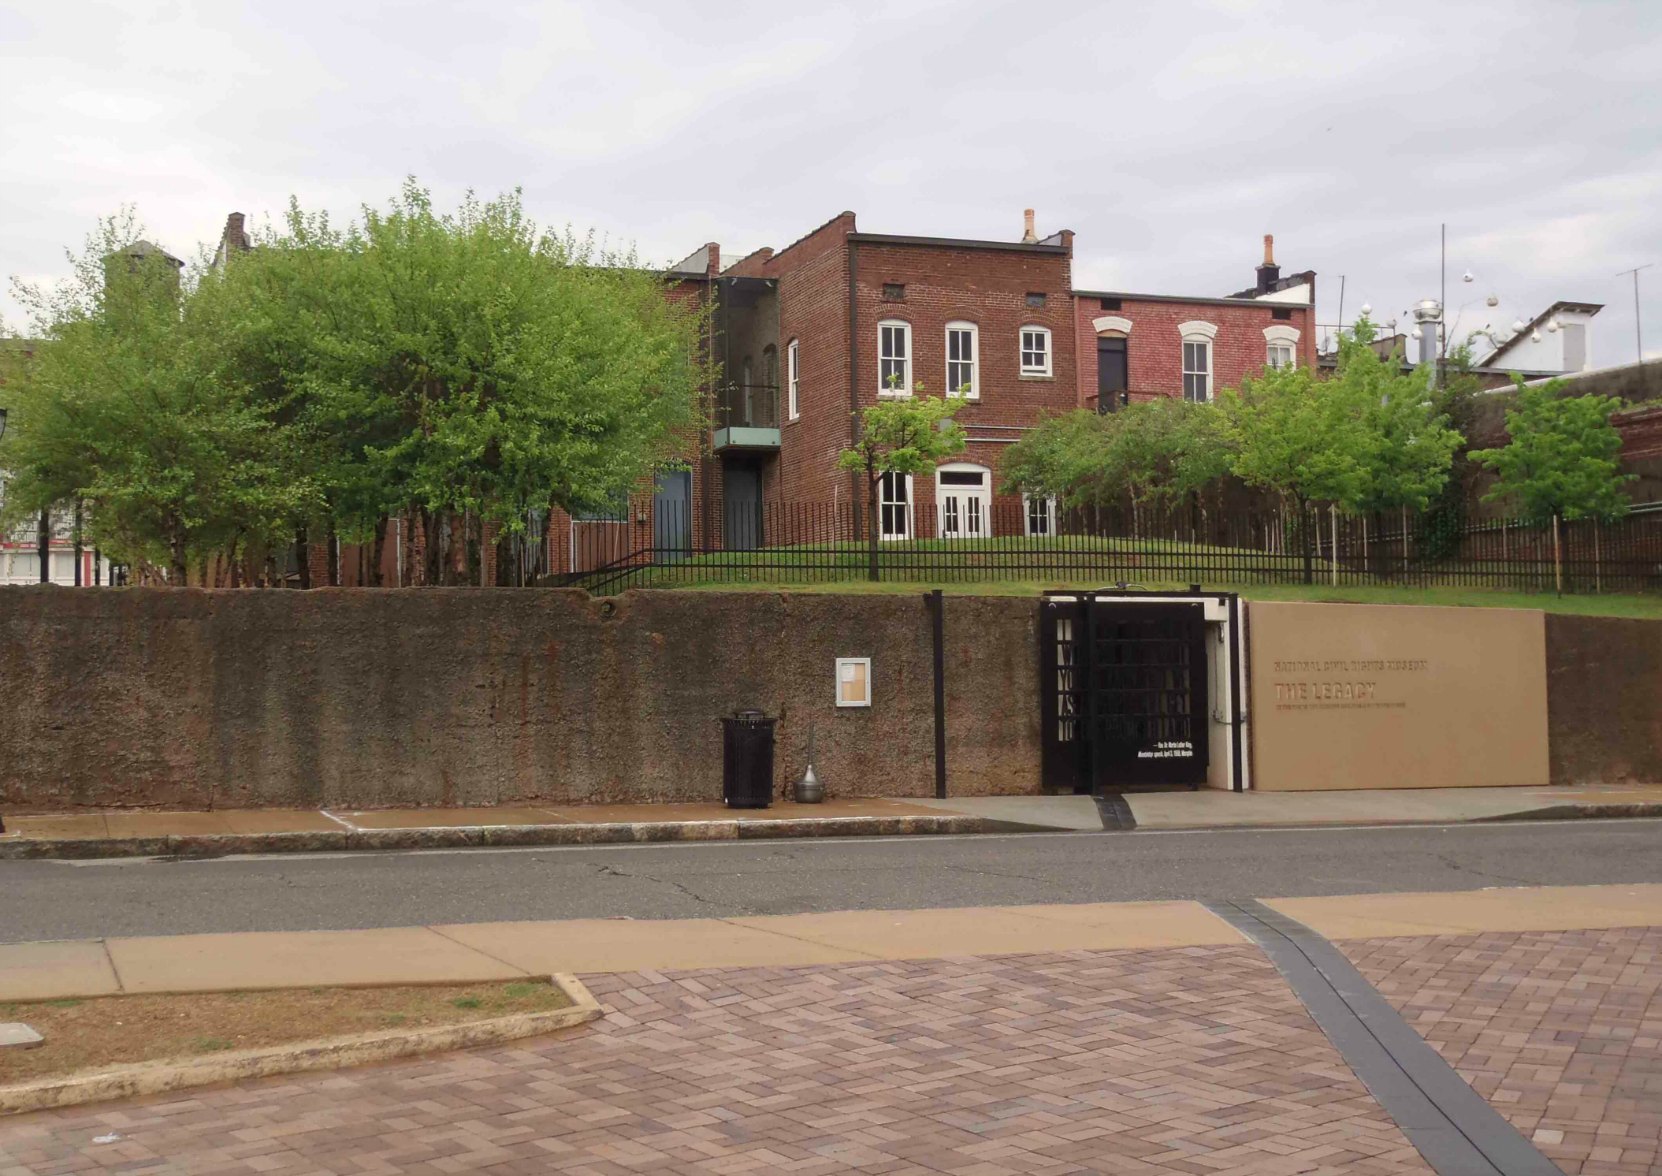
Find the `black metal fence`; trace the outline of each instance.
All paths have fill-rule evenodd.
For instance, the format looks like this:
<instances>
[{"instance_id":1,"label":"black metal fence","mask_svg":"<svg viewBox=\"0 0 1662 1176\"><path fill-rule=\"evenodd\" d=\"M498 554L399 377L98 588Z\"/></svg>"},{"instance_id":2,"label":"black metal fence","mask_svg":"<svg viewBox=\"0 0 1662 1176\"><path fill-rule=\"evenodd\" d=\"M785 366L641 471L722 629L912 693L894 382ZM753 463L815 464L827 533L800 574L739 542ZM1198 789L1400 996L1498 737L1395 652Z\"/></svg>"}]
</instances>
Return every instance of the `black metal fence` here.
<instances>
[{"instance_id":1,"label":"black metal fence","mask_svg":"<svg viewBox=\"0 0 1662 1176\"><path fill-rule=\"evenodd\" d=\"M615 520L578 523L570 536L571 572L553 580L606 594L627 588L754 583L792 584L868 580L932 584L983 581L1140 586L1297 584L1474 587L1540 592L1662 592L1662 513L1635 513L1615 522L1580 521L1540 526L1505 521L1452 524L1442 518L1398 512L1362 517L1323 508L1221 512L1194 507L1059 511L1052 503L1009 501L881 507L875 558L868 543L865 513L848 503L670 502L643 499Z\"/></svg>"}]
</instances>

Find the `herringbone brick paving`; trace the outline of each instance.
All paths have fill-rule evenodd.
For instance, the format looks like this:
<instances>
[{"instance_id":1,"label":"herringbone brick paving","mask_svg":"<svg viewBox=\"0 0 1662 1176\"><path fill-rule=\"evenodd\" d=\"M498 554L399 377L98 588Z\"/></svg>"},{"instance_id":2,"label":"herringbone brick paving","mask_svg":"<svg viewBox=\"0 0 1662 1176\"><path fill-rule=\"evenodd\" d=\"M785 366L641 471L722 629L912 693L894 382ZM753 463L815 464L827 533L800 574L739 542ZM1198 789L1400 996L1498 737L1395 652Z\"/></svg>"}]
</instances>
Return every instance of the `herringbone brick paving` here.
<instances>
[{"instance_id":1,"label":"herringbone brick paving","mask_svg":"<svg viewBox=\"0 0 1662 1176\"><path fill-rule=\"evenodd\" d=\"M614 975L586 978L608 1015L593 1026L519 1045L320 1076L270 1080L178 1097L44 1114L0 1124L0 1176L79 1172L215 1174L508 1173L626 1174L861 1173L1052 1176L1074 1173L1322 1173L1379 1174L1429 1171L1400 1132L1364 1090L1266 960L1253 947L1237 946Z\"/></svg>"},{"instance_id":2,"label":"herringbone brick paving","mask_svg":"<svg viewBox=\"0 0 1662 1176\"><path fill-rule=\"evenodd\" d=\"M1662 928L1508 933L1341 942L1360 970L1469 1083L1566 1172L1592 1176L1662 1176Z\"/></svg>"}]
</instances>

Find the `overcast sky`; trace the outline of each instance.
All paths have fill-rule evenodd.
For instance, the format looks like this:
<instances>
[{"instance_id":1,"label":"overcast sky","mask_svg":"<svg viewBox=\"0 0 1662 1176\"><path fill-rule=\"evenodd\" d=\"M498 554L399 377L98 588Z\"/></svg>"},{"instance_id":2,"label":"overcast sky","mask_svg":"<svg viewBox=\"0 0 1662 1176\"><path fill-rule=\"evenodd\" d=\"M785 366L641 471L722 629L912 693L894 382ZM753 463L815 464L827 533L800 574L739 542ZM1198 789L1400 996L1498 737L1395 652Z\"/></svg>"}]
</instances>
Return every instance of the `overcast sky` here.
<instances>
[{"instance_id":1,"label":"overcast sky","mask_svg":"<svg viewBox=\"0 0 1662 1176\"><path fill-rule=\"evenodd\" d=\"M1662 3L1435 3L1386 5L1135 2L633 3L369 3L364 0L178 3L0 0L0 273L53 277L99 216L134 203L156 242L183 257L216 238L229 210L265 218L290 197L343 214L384 199L412 172L443 200L521 185L533 216L635 243L645 258L669 262L712 239L731 257L763 244L781 247L846 207L865 231L1016 239L1024 206L1037 208L1040 232L1076 230L1075 284L1084 288L1218 296L1248 285L1267 231L1284 269L1318 270L1321 321L1334 320L1343 274L1347 323L1365 300L1381 319L1438 290L1438 223L1447 221L1450 319L1467 300L1461 329L1529 317L1557 298L1606 303L1591 333L1596 365L1635 358L1632 281L1615 273L1643 262L1645 352L1662 354ZM7 296L0 313L16 330L17 304Z\"/></svg>"}]
</instances>

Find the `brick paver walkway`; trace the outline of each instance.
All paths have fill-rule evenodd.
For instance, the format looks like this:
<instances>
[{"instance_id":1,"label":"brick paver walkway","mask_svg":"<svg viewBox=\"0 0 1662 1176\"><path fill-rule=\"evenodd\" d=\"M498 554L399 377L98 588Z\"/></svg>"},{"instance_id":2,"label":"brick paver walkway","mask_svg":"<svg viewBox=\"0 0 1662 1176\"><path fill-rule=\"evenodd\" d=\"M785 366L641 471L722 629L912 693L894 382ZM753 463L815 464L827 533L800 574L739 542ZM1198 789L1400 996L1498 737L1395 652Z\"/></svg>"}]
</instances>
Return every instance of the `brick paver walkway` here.
<instances>
[{"instance_id":1,"label":"brick paver walkway","mask_svg":"<svg viewBox=\"0 0 1662 1176\"><path fill-rule=\"evenodd\" d=\"M0 1124L0 1176L95 1171L205 1173L672 1173L952 1173L961 1176L1061 1176L1066 1173L1389 1173L1429 1171L1406 1140L1363 1089L1262 955L1244 946L636 974L588 978L609 1016L594 1026L524 1045L323 1076L273 1080L175 1098L38 1115Z\"/></svg>"},{"instance_id":2,"label":"brick paver walkway","mask_svg":"<svg viewBox=\"0 0 1662 1176\"><path fill-rule=\"evenodd\" d=\"M1595 1176L1662 1176L1662 928L1511 933L1342 942L1341 946L1367 978L1479 1093L1567 1172Z\"/></svg>"}]
</instances>

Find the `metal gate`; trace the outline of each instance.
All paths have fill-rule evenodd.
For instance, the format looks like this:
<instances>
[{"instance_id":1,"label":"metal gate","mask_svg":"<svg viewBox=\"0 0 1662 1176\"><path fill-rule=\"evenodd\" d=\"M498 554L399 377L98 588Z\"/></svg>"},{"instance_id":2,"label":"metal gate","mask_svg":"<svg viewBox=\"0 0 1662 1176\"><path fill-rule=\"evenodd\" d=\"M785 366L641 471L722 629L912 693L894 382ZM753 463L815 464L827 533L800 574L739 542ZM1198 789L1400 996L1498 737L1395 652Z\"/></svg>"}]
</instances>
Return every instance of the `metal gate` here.
<instances>
[{"instance_id":1,"label":"metal gate","mask_svg":"<svg viewBox=\"0 0 1662 1176\"><path fill-rule=\"evenodd\" d=\"M1044 785L1048 791L1111 792L1130 786L1185 784L1195 787L1207 780L1209 722L1205 606L1200 602L1153 602L1099 601L1088 595L1072 599L1044 600L1041 607L1041 681Z\"/></svg>"}]
</instances>

